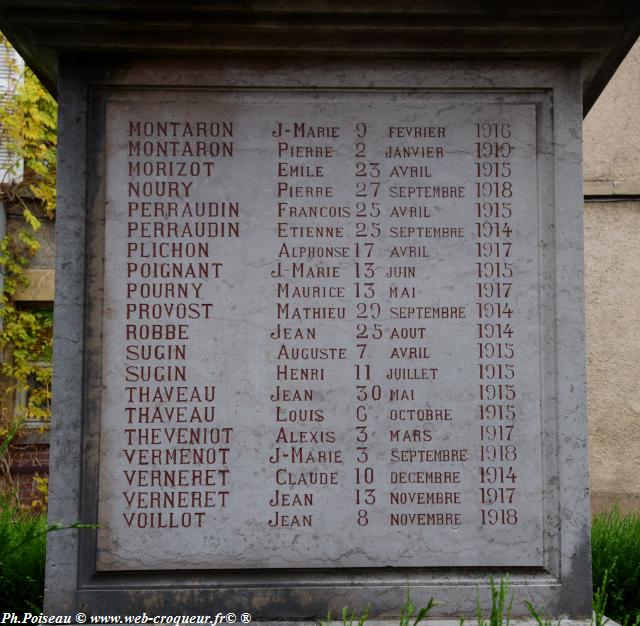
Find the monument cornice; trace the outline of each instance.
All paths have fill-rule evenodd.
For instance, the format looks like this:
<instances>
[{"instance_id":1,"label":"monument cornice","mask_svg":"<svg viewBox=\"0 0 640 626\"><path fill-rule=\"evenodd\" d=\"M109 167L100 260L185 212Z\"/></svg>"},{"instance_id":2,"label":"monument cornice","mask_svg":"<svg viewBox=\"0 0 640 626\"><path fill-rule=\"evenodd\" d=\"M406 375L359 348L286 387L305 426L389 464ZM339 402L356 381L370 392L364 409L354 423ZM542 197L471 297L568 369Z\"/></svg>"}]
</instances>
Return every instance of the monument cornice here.
<instances>
[{"instance_id":1,"label":"monument cornice","mask_svg":"<svg viewBox=\"0 0 640 626\"><path fill-rule=\"evenodd\" d=\"M500 0L448 0L416 2L412 0L343 2L324 0L185 1L119 0L0 0L0 28L52 93L56 93L58 60L64 55L116 54L157 55L293 56L302 57L345 56L352 58L413 58L462 59L495 58L518 59L553 58L578 60L582 65L584 111L588 111L640 33L640 4L626 0L541 0L517 3Z\"/></svg>"}]
</instances>

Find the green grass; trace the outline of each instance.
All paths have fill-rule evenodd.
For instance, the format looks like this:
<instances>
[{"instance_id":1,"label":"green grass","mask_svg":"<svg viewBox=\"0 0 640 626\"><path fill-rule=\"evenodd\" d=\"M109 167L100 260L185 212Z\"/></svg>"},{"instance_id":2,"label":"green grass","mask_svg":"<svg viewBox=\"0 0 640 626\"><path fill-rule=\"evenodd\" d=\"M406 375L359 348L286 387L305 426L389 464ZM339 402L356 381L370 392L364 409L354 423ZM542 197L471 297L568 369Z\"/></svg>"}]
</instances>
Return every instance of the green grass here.
<instances>
[{"instance_id":1,"label":"green grass","mask_svg":"<svg viewBox=\"0 0 640 626\"><path fill-rule=\"evenodd\" d=\"M416 626L421 622L427 619L430 611L438 603L432 598L430 598L427 604L420 609L412 600L408 589L407 592L405 602L401 610L399 626Z\"/></svg>"},{"instance_id":2,"label":"green grass","mask_svg":"<svg viewBox=\"0 0 640 626\"><path fill-rule=\"evenodd\" d=\"M437 603L431 597L426 606L419 608L412 600L409 590L407 590L405 601L401 609L400 616L399 626L418 626L421 622L426 620L430 611ZM343 626L364 626L369 617L369 607L366 607L362 614L358 614L357 610L347 607L343 607L342 612L342 622ZM328 626L332 620L331 613L329 612L325 621L320 620L320 626Z\"/></svg>"},{"instance_id":3,"label":"green grass","mask_svg":"<svg viewBox=\"0 0 640 626\"><path fill-rule=\"evenodd\" d=\"M7 611L41 610L43 596L47 523L45 515L36 516L24 512L3 498L0 502L0 607Z\"/></svg>"},{"instance_id":4,"label":"green grass","mask_svg":"<svg viewBox=\"0 0 640 626\"><path fill-rule=\"evenodd\" d=\"M510 622L513 602L513 595L509 596L508 591L508 578L501 578L499 586L497 587L492 577L490 580L491 602L488 620L484 618L480 600L480 589L477 590L476 607L477 626L509 626Z\"/></svg>"},{"instance_id":5,"label":"green grass","mask_svg":"<svg viewBox=\"0 0 640 626\"><path fill-rule=\"evenodd\" d=\"M640 626L640 513L621 514L617 507L610 511L595 517L592 526L592 563L594 591L594 601L604 606L604 612L608 617L625 626Z\"/></svg>"}]
</instances>

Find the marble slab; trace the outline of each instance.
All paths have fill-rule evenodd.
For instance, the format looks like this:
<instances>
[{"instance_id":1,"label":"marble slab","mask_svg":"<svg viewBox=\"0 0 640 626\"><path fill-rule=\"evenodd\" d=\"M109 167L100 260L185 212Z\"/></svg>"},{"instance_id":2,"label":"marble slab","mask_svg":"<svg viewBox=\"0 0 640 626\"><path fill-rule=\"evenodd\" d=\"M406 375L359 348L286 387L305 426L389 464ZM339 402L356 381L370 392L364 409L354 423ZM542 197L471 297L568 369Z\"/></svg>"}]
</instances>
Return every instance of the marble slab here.
<instances>
[{"instance_id":1,"label":"marble slab","mask_svg":"<svg viewBox=\"0 0 640 626\"><path fill-rule=\"evenodd\" d=\"M111 94L106 109L105 244L97 570L171 569L429 567L540 567L544 564L540 297L550 277L542 274L539 260L540 220L536 105L467 93L357 92L214 91Z\"/></svg>"}]
</instances>

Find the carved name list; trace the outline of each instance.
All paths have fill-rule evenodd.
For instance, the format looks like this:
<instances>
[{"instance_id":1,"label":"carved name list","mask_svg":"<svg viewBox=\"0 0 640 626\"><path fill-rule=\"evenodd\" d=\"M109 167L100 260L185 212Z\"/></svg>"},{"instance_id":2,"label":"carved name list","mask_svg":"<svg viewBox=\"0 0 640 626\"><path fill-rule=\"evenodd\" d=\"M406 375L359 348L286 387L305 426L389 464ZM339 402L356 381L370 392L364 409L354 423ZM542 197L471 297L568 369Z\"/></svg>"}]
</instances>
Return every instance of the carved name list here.
<instances>
[{"instance_id":1,"label":"carved name list","mask_svg":"<svg viewBox=\"0 0 640 626\"><path fill-rule=\"evenodd\" d=\"M159 98L133 93L110 97L107 118L103 362L98 567L104 570L155 568L317 567L541 565L542 519L536 106L458 94L373 93L166 93Z\"/></svg>"}]
</instances>

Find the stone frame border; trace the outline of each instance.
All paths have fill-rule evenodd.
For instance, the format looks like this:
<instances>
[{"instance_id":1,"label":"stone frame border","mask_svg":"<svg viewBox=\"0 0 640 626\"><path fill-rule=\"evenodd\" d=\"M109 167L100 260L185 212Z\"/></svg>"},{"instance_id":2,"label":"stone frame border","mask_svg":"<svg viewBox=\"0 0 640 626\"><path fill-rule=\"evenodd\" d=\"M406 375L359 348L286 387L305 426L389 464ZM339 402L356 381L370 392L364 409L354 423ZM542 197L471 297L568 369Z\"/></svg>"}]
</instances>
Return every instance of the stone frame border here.
<instances>
[{"instance_id":1,"label":"stone frame border","mask_svg":"<svg viewBox=\"0 0 640 626\"><path fill-rule=\"evenodd\" d=\"M547 273L550 287L542 294L543 342L544 425L546 488L554 487L552 504L545 504L546 569L509 568L511 586L515 593L514 616L527 614L521 599L529 599L549 615L590 616L591 603L584 332L583 253L581 156L581 79L578 63L553 61L435 62L431 61L315 62L298 61L228 62L218 59L154 59L108 71L95 62L63 60L60 69L60 138L54 375L50 521L95 523L99 421L95 390L100 361L101 270L103 243L100 225L104 188L101 138L104 134L104 94L111 89L202 88L341 89L474 90L538 94L539 158L548 159L548 179L539 188L540 213L549 218L541 249L541 273ZM49 535L45 608L50 615L78 611L130 614L143 609L147 612L201 614L218 611L251 612L254 619L300 619L340 613L342 606L370 606L371 615L397 614L409 587L415 597L439 599L439 616L474 615L477 585L483 597L488 596L488 577L500 577L505 571L469 568L342 570L286 570L95 573L95 530L65 530Z\"/></svg>"}]
</instances>

